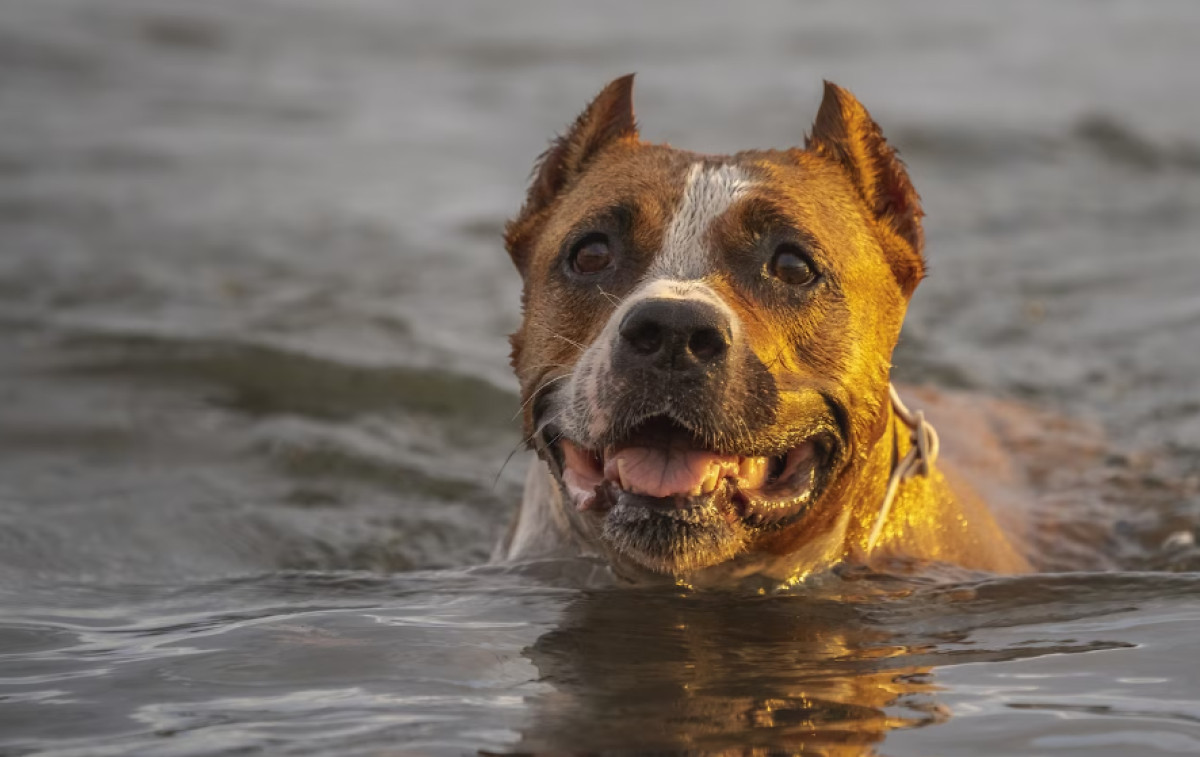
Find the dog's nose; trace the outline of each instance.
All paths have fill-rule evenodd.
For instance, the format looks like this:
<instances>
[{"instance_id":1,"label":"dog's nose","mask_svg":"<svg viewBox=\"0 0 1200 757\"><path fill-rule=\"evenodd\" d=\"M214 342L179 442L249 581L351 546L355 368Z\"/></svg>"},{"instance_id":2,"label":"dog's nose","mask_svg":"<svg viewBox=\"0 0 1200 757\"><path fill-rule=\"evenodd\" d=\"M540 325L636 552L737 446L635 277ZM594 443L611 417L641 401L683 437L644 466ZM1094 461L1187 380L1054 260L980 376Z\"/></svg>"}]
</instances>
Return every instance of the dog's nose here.
<instances>
[{"instance_id":1,"label":"dog's nose","mask_svg":"<svg viewBox=\"0 0 1200 757\"><path fill-rule=\"evenodd\" d=\"M648 299L634 306L623 319L619 327L620 342L619 347L620 358L636 364L661 370L683 372L691 370L700 370L721 362L730 348L732 336L729 321L718 309L707 303L693 300L665 299Z\"/></svg>"}]
</instances>

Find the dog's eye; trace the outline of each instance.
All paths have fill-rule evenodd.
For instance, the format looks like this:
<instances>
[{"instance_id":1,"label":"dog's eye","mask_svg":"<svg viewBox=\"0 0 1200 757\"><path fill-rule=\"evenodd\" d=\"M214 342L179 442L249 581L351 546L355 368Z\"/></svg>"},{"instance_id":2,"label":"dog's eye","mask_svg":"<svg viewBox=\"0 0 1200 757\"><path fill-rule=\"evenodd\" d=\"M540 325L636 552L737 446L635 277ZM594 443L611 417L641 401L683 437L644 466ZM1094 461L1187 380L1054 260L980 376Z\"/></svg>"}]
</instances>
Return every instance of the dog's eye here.
<instances>
[{"instance_id":1,"label":"dog's eye","mask_svg":"<svg viewBox=\"0 0 1200 757\"><path fill-rule=\"evenodd\" d=\"M791 243L783 243L777 247L770 266L771 273L787 285L802 286L812 283L817 278L817 273L811 261L799 246Z\"/></svg>"},{"instance_id":2,"label":"dog's eye","mask_svg":"<svg viewBox=\"0 0 1200 757\"><path fill-rule=\"evenodd\" d=\"M574 272L582 275L595 274L603 271L611 266L613 259L613 255L606 236L602 234L591 234L579 242L572 251L570 261L571 267Z\"/></svg>"}]
</instances>

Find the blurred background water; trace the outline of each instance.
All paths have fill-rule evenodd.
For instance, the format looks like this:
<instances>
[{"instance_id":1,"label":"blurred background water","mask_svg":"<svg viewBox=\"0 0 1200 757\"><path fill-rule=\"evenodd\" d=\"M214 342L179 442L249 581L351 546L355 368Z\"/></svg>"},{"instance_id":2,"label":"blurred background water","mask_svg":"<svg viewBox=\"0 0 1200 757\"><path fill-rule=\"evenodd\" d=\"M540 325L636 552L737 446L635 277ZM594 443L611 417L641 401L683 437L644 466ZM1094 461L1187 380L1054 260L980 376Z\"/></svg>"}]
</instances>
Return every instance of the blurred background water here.
<instances>
[{"instance_id":1,"label":"blurred background water","mask_svg":"<svg viewBox=\"0 0 1200 757\"><path fill-rule=\"evenodd\" d=\"M947 754L1140 754L1200 752L1200 561L1191 539L1200 507L1200 54L1200 6L1190 2L677 3L405 2L394 0L8 0L0 6L0 754L435 754L590 751ZM503 463L519 442L505 336L517 326L519 283L498 240L502 223L518 207L534 157L606 81L634 70L643 137L709 152L801 143L826 77L856 92L900 149L925 200L931 277L919 288L896 361L902 378L1020 400L1101 425L1111 441L1088 489L1056 492L1065 507L1119 508L1117 527L1101 537L1119 570L952 583L842 571L789 596L741 598L613 589L601 567L584 561L479 568L518 501L525 454Z\"/></svg>"}]
</instances>

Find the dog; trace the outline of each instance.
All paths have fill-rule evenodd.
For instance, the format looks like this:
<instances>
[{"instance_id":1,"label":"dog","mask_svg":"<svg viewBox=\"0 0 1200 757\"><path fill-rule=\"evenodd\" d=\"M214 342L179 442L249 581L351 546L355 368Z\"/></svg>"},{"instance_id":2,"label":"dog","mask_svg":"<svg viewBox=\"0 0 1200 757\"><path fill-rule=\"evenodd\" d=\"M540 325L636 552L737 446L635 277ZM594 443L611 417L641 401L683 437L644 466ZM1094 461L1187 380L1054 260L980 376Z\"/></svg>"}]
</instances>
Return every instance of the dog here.
<instances>
[{"instance_id":1,"label":"dog","mask_svg":"<svg viewBox=\"0 0 1200 757\"><path fill-rule=\"evenodd\" d=\"M521 387L524 431L536 452L519 512L493 556L500 561L580 554L603 558L625 579L713 585L754 576L787 582L849 563L891 558L949 564L971 570L1011 573L1031 570L1029 560L970 486L939 458L938 433L920 411L909 411L890 382L891 359L910 298L925 273L921 203L904 166L865 108L848 91L828 82L805 147L710 156L639 140L632 102L633 74L611 81L539 159L522 208L505 229L505 246L523 281L523 320L511 340L511 361Z\"/></svg>"}]
</instances>

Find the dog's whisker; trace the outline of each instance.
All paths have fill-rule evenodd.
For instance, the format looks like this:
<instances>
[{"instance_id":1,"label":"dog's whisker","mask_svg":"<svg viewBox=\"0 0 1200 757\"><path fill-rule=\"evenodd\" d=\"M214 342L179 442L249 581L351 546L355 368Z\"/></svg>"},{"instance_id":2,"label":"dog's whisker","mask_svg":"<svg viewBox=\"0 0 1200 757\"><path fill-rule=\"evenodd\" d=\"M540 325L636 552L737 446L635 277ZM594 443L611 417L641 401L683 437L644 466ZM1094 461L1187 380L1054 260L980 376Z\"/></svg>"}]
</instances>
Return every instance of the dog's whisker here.
<instances>
[{"instance_id":1,"label":"dog's whisker","mask_svg":"<svg viewBox=\"0 0 1200 757\"><path fill-rule=\"evenodd\" d=\"M586 346L561 334L560 334L549 327L542 324L535 323L535 325L542 329L551 336L561 340L577 348L581 352L586 351Z\"/></svg>"},{"instance_id":2,"label":"dog's whisker","mask_svg":"<svg viewBox=\"0 0 1200 757\"><path fill-rule=\"evenodd\" d=\"M566 370L571 370L573 366L562 363L543 363L526 367L523 371L519 372L518 375L521 379L525 379L531 374L537 371L548 368L560 368Z\"/></svg>"},{"instance_id":3,"label":"dog's whisker","mask_svg":"<svg viewBox=\"0 0 1200 757\"><path fill-rule=\"evenodd\" d=\"M622 300L614 295L605 291L600 285L597 285L597 290L605 297L615 306L620 307Z\"/></svg>"},{"instance_id":4,"label":"dog's whisker","mask_svg":"<svg viewBox=\"0 0 1200 757\"><path fill-rule=\"evenodd\" d=\"M491 489L493 492L507 466L512 459L520 450L528 445L550 425L561 418L562 413L558 413L552 418L548 419L537 428L533 433L517 442L507 455L505 460L496 474L491 485ZM557 442L563 435L562 431L551 443Z\"/></svg>"},{"instance_id":5,"label":"dog's whisker","mask_svg":"<svg viewBox=\"0 0 1200 757\"><path fill-rule=\"evenodd\" d=\"M526 407L538 397L541 393L552 385L562 380L570 378L571 374L567 373L554 377L540 384L522 404L514 414L510 420L515 420L524 411Z\"/></svg>"}]
</instances>

